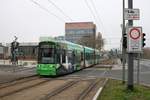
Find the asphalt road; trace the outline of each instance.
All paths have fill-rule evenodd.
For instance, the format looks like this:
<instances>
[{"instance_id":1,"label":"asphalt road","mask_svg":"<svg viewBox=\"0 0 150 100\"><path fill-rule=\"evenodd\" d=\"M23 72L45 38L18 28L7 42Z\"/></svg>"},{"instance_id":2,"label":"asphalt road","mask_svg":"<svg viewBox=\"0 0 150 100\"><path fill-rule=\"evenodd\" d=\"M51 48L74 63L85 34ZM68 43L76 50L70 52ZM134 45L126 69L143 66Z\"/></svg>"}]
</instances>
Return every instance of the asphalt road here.
<instances>
[{"instance_id":1,"label":"asphalt road","mask_svg":"<svg viewBox=\"0 0 150 100\"><path fill-rule=\"evenodd\" d=\"M140 69L139 76L140 84L144 84L150 86L150 60L141 60L140 63ZM116 79L122 80L122 66L121 65L117 65L121 67L117 69L112 69L110 72L110 77ZM136 84L137 80L137 61L134 61L134 81ZM127 66L126 64L125 78L127 81Z\"/></svg>"},{"instance_id":2,"label":"asphalt road","mask_svg":"<svg viewBox=\"0 0 150 100\"><path fill-rule=\"evenodd\" d=\"M67 75L65 76L68 77L84 77L82 78L86 77L90 78L94 77L98 77L102 78L105 77L109 77L110 69L109 67L105 67L98 65L90 68L88 68L84 69L74 73Z\"/></svg>"},{"instance_id":3,"label":"asphalt road","mask_svg":"<svg viewBox=\"0 0 150 100\"><path fill-rule=\"evenodd\" d=\"M66 76L82 77L84 78L85 77L106 77L116 79L122 80L122 65L120 64L116 65L113 65L112 69L111 70L108 68L94 67L88 68L72 74ZM150 86L150 60L144 60L140 61L140 69L139 78L140 84L144 84ZM134 61L134 82L137 83L137 61ZM126 82L127 80L127 66L126 64L125 76Z\"/></svg>"},{"instance_id":4,"label":"asphalt road","mask_svg":"<svg viewBox=\"0 0 150 100\"><path fill-rule=\"evenodd\" d=\"M102 66L98 65L94 67L84 69L74 73L68 75L62 76L65 77L84 77L82 78L87 77L91 78L94 77L108 77L110 78L122 80L122 65L120 64L116 65L113 65L112 69L110 70L111 69L107 67L102 68ZM150 86L150 60L144 60L140 62L140 83L145 84ZM21 75L30 74L36 74L35 70L35 66L32 70L32 68L30 69L21 68L18 70L21 70L14 73L16 73L15 75L17 76L21 74ZM137 65L135 60L134 63L134 80L136 84L137 78ZM13 71L14 67L8 68L5 65L5 69L1 68L7 72L9 72L9 70ZM126 67L126 70L125 77L127 81L127 65ZM7 75L11 76L11 74L6 75L9 76Z\"/></svg>"}]
</instances>

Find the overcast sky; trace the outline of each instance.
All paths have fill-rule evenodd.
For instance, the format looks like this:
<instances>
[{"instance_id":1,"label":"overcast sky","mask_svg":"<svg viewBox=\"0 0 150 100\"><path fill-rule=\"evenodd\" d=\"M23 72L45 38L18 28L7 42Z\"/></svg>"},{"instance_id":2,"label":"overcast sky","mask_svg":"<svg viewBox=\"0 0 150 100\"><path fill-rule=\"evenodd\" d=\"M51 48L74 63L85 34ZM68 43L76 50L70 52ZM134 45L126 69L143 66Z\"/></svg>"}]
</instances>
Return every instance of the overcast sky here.
<instances>
[{"instance_id":1,"label":"overcast sky","mask_svg":"<svg viewBox=\"0 0 150 100\"><path fill-rule=\"evenodd\" d=\"M97 26L97 31L101 32L103 37L105 40L106 44L105 48L107 49L114 48L119 48L120 46L121 33L122 13L122 0L50 0L66 14L66 16L60 12L60 10L53 5L47 0L33 0L35 1L39 4L47 10L44 10L40 8L40 7L29 0L0 0L0 42L4 43L13 41L15 35L19 38L18 41L21 42L34 42L38 41L39 37L42 36L55 36L64 35L65 29L65 22L79 22L90 21L94 22ZM146 45L150 47L150 34L149 36L150 30L150 8L149 3L150 5L150 0L133 0L134 2L134 8L139 8L140 10L140 20L136 21L134 21L134 25L143 27L143 31L144 33L145 31L147 40L146 41ZM92 14L90 10L90 8L93 12ZM127 6L127 1L126 4Z\"/></svg>"}]
</instances>

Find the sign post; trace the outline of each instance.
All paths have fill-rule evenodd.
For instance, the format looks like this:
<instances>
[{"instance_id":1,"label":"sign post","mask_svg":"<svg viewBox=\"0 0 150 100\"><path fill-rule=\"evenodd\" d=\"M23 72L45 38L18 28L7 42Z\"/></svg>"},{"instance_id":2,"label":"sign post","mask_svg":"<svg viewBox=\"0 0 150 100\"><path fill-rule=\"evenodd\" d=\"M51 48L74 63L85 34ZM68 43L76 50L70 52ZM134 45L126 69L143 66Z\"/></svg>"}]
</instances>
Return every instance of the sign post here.
<instances>
[{"instance_id":1,"label":"sign post","mask_svg":"<svg viewBox=\"0 0 150 100\"><path fill-rule=\"evenodd\" d=\"M140 18L140 13L139 9L133 9L133 0L128 0L128 8L124 10L125 16L124 16L126 21L127 19L128 21L128 27L127 40L127 44L128 60L128 79L127 88L131 90L135 89L134 88L134 81L133 72L134 62L133 62L135 54L141 53L142 51L142 28L140 27L133 27L133 20L139 20Z\"/></svg>"},{"instance_id":2,"label":"sign post","mask_svg":"<svg viewBox=\"0 0 150 100\"><path fill-rule=\"evenodd\" d=\"M133 79L134 81L133 76L133 59L134 53L128 53L128 80L127 87L129 90L133 90L134 86L133 83L134 85ZM129 9L133 9L133 0L128 0L128 7ZM131 27L133 26L133 20L131 19L129 20L128 21L128 26Z\"/></svg>"}]
</instances>

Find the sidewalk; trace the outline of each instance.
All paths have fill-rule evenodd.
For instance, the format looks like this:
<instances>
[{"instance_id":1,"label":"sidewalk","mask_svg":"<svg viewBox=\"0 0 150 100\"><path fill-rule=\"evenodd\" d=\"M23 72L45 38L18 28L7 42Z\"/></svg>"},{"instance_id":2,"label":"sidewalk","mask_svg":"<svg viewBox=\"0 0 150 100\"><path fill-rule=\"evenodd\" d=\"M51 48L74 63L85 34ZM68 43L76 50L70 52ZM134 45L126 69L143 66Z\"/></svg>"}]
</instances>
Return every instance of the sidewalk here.
<instances>
[{"instance_id":1,"label":"sidewalk","mask_svg":"<svg viewBox=\"0 0 150 100\"><path fill-rule=\"evenodd\" d=\"M117 59L117 64L113 65L112 70L117 70L122 69L122 64L120 60L121 59ZM127 69L127 63L125 66L125 69Z\"/></svg>"}]
</instances>

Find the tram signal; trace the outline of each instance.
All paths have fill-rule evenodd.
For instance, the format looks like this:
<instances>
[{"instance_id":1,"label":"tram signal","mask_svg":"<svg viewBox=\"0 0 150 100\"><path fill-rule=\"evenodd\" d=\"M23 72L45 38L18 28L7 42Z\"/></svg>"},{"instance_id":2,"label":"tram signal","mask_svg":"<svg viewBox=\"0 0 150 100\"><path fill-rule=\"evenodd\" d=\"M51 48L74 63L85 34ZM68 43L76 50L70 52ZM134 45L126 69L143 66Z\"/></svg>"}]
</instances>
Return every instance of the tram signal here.
<instances>
[{"instance_id":1,"label":"tram signal","mask_svg":"<svg viewBox=\"0 0 150 100\"><path fill-rule=\"evenodd\" d=\"M17 56L18 52L19 42L17 42L17 38L18 39L15 35L15 39L11 44L11 60L12 64L15 64L16 65L18 61L18 57L17 59L18 54Z\"/></svg>"},{"instance_id":2,"label":"tram signal","mask_svg":"<svg viewBox=\"0 0 150 100\"><path fill-rule=\"evenodd\" d=\"M11 43L12 50L13 49L17 49L19 46L19 42L14 41L14 42Z\"/></svg>"},{"instance_id":3,"label":"tram signal","mask_svg":"<svg viewBox=\"0 0 150 100\"><path fill-rule=\"evenodd\" d=\"M142 46L144 47L146 45L145 40L146 42L146 37L145 39L146 34L144 32L142 35Z\"/></svg>"},{"instance_id":4,"label":"tram signal","mask_svg":"<svg viewBox=\"0 0 150 100\"><path fill-rule=\"evenodd\" d=\"M127 37L125 33L123 36L123 47L126 48L127 48Z\"/></svg>"}]
</instances>

